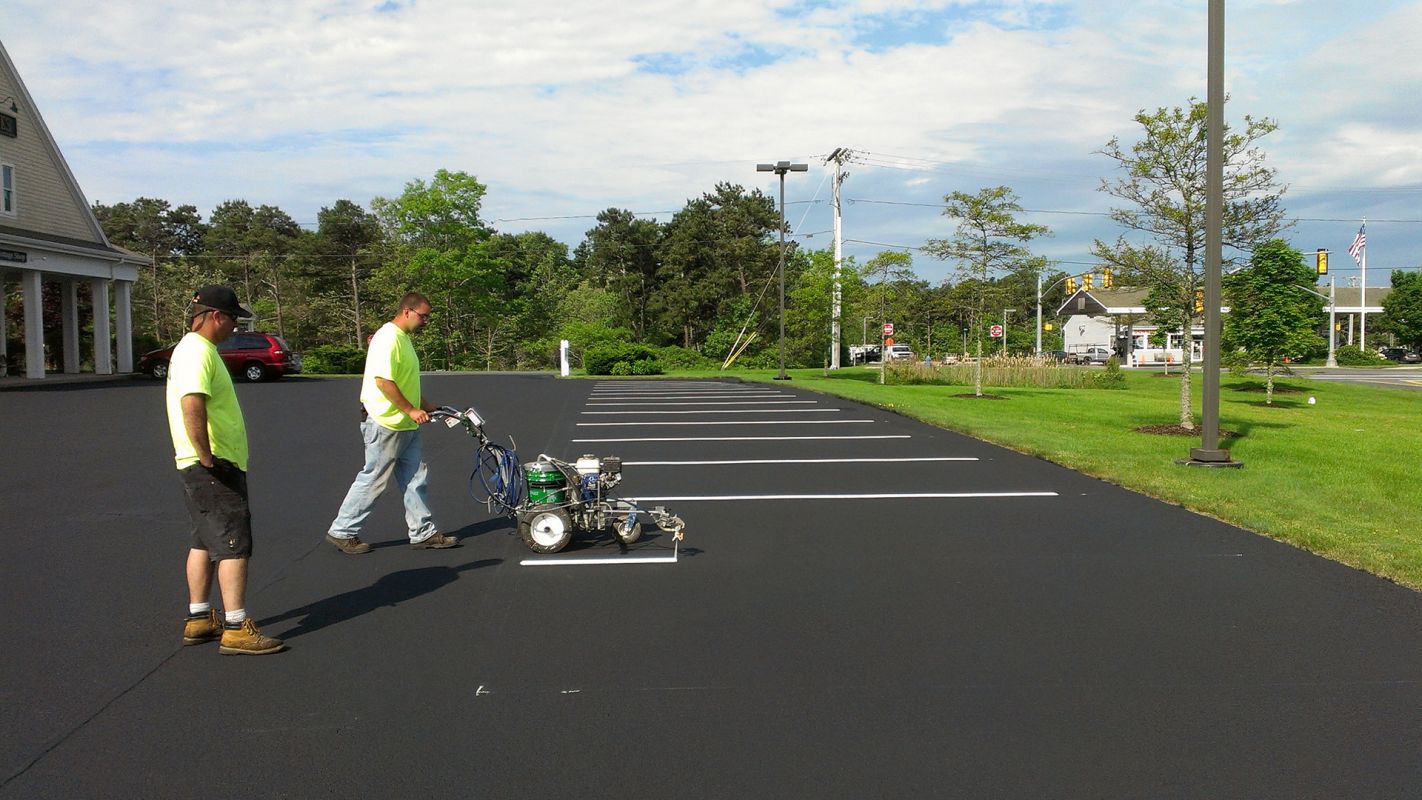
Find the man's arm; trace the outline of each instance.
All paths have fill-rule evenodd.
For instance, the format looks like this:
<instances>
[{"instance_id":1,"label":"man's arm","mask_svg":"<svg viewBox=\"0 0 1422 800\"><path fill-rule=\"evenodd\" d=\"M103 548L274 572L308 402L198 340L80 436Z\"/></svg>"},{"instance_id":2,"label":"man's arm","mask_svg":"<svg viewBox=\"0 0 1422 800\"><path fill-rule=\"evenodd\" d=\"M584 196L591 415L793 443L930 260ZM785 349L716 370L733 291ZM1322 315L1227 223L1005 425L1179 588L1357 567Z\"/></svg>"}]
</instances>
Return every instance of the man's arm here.
<instances>
[{"instance_id":1,"label":"man's arm","mask_svg":"<svg viewBox=\"0 0 1422 800\"><path fill-rule=\"evenodd\" d=\"M181 399L181 405L185 430L188 437L199 457L199 463L206 468L212 468L215 462L211 449L208 433L206 405L207 396L202 394L186 394Z\"/></svg>"},{"instance_id":2,"label":"man's arm","mask_svg":"<svg viewBox=\"0 0 1422 800\"><path fill-rule=\"evenodd\" d=\"M423 424L429 421L428 411L432 411L436 408L426 400L422 401L423 408L415 408L405 397L395 382L385 378L375 377L374 381L377 387L389 401L418 424Z\"/></svg>"}]
</instances>

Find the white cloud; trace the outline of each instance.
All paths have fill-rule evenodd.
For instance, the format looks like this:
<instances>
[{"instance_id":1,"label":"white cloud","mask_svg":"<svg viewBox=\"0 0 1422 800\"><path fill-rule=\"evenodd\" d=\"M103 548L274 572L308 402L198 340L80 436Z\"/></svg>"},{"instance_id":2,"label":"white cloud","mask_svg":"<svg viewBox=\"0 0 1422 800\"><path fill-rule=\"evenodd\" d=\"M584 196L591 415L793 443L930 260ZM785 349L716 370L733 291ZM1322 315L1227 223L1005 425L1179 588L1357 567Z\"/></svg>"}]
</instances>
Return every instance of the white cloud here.
<instances>
[{"instance_id":1,"label":"white cloud","mask_svg":"<svg viewBox=\"0 0 1422 800\"><path fill-rule=\"evenodd\" d=\"M918 202L951 190L1006 183L1017 188L1027 207L1100 208L1097 179L1110 166L1089 154L1112 136L1133 139L1132 113L1205 95L1205 4L1155 0L1126 4L969 0L844 2L796 14L752 0L504 3L425 0L379 14L377 0L299 0L273 5L10 0L0 10L7 47L90 196L111 203L144 193L209 207L232 196L281 205L303 220L341 196L362 202L444 167L472 172L489 185L491 217L590 214L612 205L640 210L671 208L724 180L769 187L750 165L771 158L812 159L839 145L911 158L922 172L856 167L855 185ZM1232 118L1246 112L1279 118L1284 127L1265 143L1284 180L1361 188L1417 184L1422 117L1412 99L1422 87L1422 1L1380 0L1369 18L1326 0L1230 5L1227 63ZM860 47L855 37L885 19L943 26L943 42ZM902 236L936 221L930 216L884 220L884 230ZM662 53L680 60L680 70L654 71ZM808 197L816 182L805 179L786 189Z\"/></svg>"}]
</instances>

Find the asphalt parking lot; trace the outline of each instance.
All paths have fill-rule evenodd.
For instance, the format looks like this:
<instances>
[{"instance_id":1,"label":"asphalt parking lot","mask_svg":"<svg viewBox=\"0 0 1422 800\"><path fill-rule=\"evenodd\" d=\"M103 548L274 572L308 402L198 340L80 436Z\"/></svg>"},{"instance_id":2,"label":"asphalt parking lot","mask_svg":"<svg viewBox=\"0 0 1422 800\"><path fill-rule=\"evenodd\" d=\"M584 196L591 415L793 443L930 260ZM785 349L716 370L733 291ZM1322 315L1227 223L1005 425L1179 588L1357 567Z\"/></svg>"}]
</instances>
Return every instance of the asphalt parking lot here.
<instances>
[{"instance_id":1,"label":"asphalt parking lot","mask_svg":"<svg viewBox=\"0 0 1422 800\"><path fill-rule=\"evenodd\" d=\"M1422 596L1221 523L1037 460L871 408L795 389L733 382L565 381L542 375L427 375L425 393L437 402L479 408L495 437L513 436L522 456L620 455L626 463L622 495L670 507L688 522L675 564L536 564L507 521L490 517L466 492L474 444L458 430L425 429L435 521L463 542L453 551L410 551L396 498L387 498L371 520L372 554L346 557L321 539L360 461L354 379L304 379L239 387L253 451L251 481L257 545L247 606L268 633L287 639L289 652L265 658L219 657L214 646L180 647L187 523L167 441L160 384L142 381L3 392L5 556L1 564L0 798L723 797L1410 797L1422 786ZM649 534L625 553L607 540L579 540L559 557L631 559L671 555L670 536Z\"/></svg>"}]
</instances>

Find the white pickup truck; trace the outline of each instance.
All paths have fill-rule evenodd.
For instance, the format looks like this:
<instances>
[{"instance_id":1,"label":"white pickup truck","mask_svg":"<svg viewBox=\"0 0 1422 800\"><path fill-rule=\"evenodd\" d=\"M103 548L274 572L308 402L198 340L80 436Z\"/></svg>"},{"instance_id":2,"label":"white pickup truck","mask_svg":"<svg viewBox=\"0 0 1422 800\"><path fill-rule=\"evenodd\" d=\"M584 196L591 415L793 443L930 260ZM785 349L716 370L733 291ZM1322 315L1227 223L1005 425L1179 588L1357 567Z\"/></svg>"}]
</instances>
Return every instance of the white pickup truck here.
<instances>
[{"instance_id":1,"label":"white pickup truck","mask_svg":"<svg viewBox=\"0 0 1422 800\"><path fill-rule=\"evenodd\" d=\"M1113 354L1109 348L1102 346L1088 346L1077 351L1069 352L1066 357L1066 362L1074 364L1105 364Z\"/></svg>"}]
</instances>

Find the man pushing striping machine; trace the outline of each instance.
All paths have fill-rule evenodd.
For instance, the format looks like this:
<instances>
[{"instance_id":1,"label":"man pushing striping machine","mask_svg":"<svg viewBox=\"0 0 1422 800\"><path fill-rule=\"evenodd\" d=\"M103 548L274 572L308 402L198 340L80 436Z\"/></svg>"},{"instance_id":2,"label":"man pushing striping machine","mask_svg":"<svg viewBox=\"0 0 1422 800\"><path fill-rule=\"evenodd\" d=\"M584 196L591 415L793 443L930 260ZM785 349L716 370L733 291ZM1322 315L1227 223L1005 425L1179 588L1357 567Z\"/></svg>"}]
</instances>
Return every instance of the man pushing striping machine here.
<instances>
[{"instance_id":1,"label":"man pushing striping machine","mask_svg":"<svg viewBox=\"0 0 1422 800\"><path fill-rule=\"evenodd\" d=\"M612 497L612 490L622 481L621 458L585 455L569 463L541 453L535 461L520 465L516 451L492 442L483 430L484 421L472 407L462 412L446 405L430 413L432 419L443 420L448 427L461 427L479 442L476 464L470 478L471 492L480 500L474 486L476 479L484 493L483 499L491 512L515 516L520 536L533 552L546 554L559 552L571 541L574 533L596 533L607 530L621 545L629 545L640 539L644 519L672 535L675 542L683 540L684 521L663 507L643 508L633 500Z\"/></svg>"}]
</instances>

